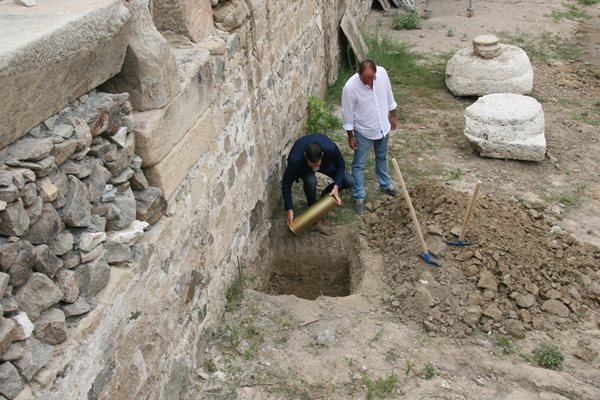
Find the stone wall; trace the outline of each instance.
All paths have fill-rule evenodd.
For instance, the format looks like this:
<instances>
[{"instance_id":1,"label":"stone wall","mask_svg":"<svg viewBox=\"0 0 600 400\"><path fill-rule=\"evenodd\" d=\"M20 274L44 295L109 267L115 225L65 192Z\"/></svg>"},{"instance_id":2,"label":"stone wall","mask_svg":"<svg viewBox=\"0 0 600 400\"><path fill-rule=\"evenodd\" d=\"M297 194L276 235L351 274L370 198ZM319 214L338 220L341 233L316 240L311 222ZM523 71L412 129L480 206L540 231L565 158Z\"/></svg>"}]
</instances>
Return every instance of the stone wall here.
<instances>
[{"instance_id":1,"label":"stone wall","mask_svg":"<svg viewBox=\"0 0 600 400\"><path fill-rule=\"evenodd\" d=\"M159 187L168 199L167 215L156 223L133 248L133 260L128 268L113 268L107 286L95 295L96 307L70 328L66 340L54 347L56 356L27 383L20 397L34 396L47 399L115 399L120 398L175 399L194 399L194 387L202 384L198 371L202 368L204 338L222 314L227 286L247 258L259 250L269 226L269 215L279 206L280 178L286 154L294 140L303 133L308 94L324 94L328 84L336 80L339 57L339 24L345 10L361 21L371 4L362 0L311 0L294 2L247 0L213 1L212 11L215 24L207 37L194 37L188 29L172 29L162 34L169 40L176 63L179 89L163 108L151 110L141 107L134 111L136 152L142 159L143 170L151 185ZM185 11L185 0L172 1ZM106 86L118 91L119 86L114 81Z\"/></svg>"}]
</instances>

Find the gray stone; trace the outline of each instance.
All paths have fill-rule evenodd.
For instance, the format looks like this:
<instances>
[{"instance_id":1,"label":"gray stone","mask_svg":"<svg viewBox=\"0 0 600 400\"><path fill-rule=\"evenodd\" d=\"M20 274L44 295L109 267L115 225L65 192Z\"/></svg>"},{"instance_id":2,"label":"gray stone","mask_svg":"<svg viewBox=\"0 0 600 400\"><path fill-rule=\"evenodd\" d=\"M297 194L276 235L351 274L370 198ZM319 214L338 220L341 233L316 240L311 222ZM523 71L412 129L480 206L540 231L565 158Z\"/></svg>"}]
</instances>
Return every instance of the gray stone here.
<instances>
[{"instance_id":1,"label":"gray stone","mask_svg":"<svg viewBox=\"0 0 600 400\"><path fill-rule=\"evenodd\" d=\"M90 225L87 227L87 231L90 232L104 232L106 229L107 220L103 217L95 214L92 214L91 221Z\"/></svg>"},{"instance_id":2,"label":"gray stone","mask_svg":"<svg viewBox=\"0 0 600 400\"><path fill-rule=\"evenodd\" d=\"M51 278L53 278L56 273L63 265L63 261L55 255L53 253L47 245L44 244L36 246L36 252L37 256L35 265L33 266L34 271L42 273Z\"/></svg>"},{"instance_id":3,"label":"gray stone","mask_svg":"<svg viewBox=\"0 0 600 400\"><path fill-rule=\"evenodd\" d=\"M541 104L531 97L507 93L502 93L483 96L465 110L465 135L470 142L480 149L480 154L486 157L515 159L533 161L543 161L546 151L546 143L544 131L544 116Z\"/></svg>"},{"instance_id":4,"label":"gray stone","mask_svg":"<svg viewBox=\"0 0 600 400\"><path fill-rule=\"evenodd\" d=\"M78 245L77 246L79 250L86 252L90 252L98 245L106 240L107 236L105 232L83 232L79 237Z\"/></svg>"},{"instance_id":5,"label":"gray stone","mask_svg":"<svg viewBox=\"0 0 600 400\"><path fill-rule=\"evenodd\" d=\"M531 94L533 83L533 70L527 54L520 48L508 45L500 44L499 55L491 59L485 59L478 56L471 47L460 50L448 61L446 68L446 86L455 96L479 96L497 93Z\"/></svg>"},{"instance_id":6,"label":"gray stone","mask_svg":"<svg viewBox=\"0 0 600 400\"><path fill-rule=\"evenodd\" d=\"M84 227L90 224L91 209L88 187L74 176L68 176L69 183L65 206L59 212L66 225L72 227Z\"/></svg>"},{"instance_id":7,"label":"gray stone","mask_svg":"<svg viewBox=\"0 0 600 400\"><path fill-rule=\"evenodd\" d=\"M522 339L525 338L526 334L524 326L522 322L518 320L514 319L508 319L504 321L504 327L507 333L512 336L518 339Z\"/></svg>"},{"instance_id":8,"label":"gray stone","mask_svg":"<svg viewBox=\"0 0 600 400\"><path fill-rule=\"evenodd\" d=\"M60 290L46 275L35 272L24 285L17 289L15 299L23 311L25 311L34 321L44 311L61 300L64 295Z\"/></svg>"},{"instance_id":9,"label":"gray stone","mask_svg":"<svg viewBox=\"0 0 600 400\"><path fill-rule=\"evenodd\" d=\"M0 249L0 264L3 268L3 270L11 276L10 285L16 287L25 283L29 278L32 272L32 268L36 260L35 248L27 241L22 241L15 243L4 243Z\"/></svg>"},{"instance_id":10,"label":"gray stone","mask_svg":"<svg viewBox=\"0 0 600 400\"><path fill-rule=\"evenodd\" d=\"M74 129L74 140L77 140L78 145L77 146L76 151L82 151L90 146L92 142L92 136L91 131L87 123L83 120L79 118L75 117L68 117L69 122L73 125Z\"/></svg>"},{"instance_id":11,"label":"gray stone","mask_svg":"<svg viewBox=\"0 0 600 400\"><path fill-rule=\"evenodd\" d=\"M79 295L79 285L76 278L76 274L72 271L67 269L62 269L55 275L55 281L59 288L63 294L62 301L66 303L74 303L77 299Z\"/></svg>"},{"instance_id":12,"label":"gray stone","mask_svg":"<svg viewBox=\"0 0 600 400\"><path fill-rule=\"evenodd\" d=\"M547 203L544 200L534 193L530 192L526 192L519 196L519 200L528 208L539 210L543 210L547 207Z\"/></svg>"},{"instance_id":13,"label":"gray stone","mask_svg":"<svg viewBox=\"0 0 600 400\"><path fill-rule=\"evenodd\" d=\"M50 241L49 247L53 254L57 256L62 256L73 248L74 240L73 236L70 232L65 230L57 234L51 242Z\"/></svg>"},{"instance_id":14,"label":"gray stone","mask_svg":"<svg viewBox=\"0 0 600 400\"><path fill-rule=\"evenodd\" d=\"M0 298L0 305L1 305L3 310L4 310L3 314L13 313L17 311L18 309L18 304L14 299L14 298L11 294L7 294L4 298Z\"/></svg>"},{"instance_id":15,"label":"gray stone","mask_svg":"<svg viewBox=\"0 0 600 400\"><path fill-rule=\"evenodd\" d=\"M90 145L89 155L95 157L102 159L106 153L110 151L112 147L111 143L107 140L104 140L101 136L97 136L94 140L99 138L102 139L99 143L93 143L91 147Z\"/></svg>"},{"instance_id":16,"label":"gray stone","mask_svg":"<svg viewBox=\"0 0 600 400\"><path fill-rule=\"evenodd\" d=\"M57 190L57 197L53 204L57 209L62 208L66 204L66 200L65 195L68 190L68 179L66 174L59 169L57 172L49 177L52 183L56 186Z\"/></svg>"},{"instance_id":17,"label":"gray stone","mask_svg":"<svg viewBox=\"0 0 600 400\"><path fill-rule=\"evenodd\" d=\"M73 304L69 304L62 307L62 309L66 317L78 316L86 313L90 311L91 307L83 298L79 297Z\"/></svg>"},{"instance_id":18,"label":"gray stone","mask_svg":"<svg viewBox=\"0 0 600 400\"><path fill-rule=\"evenodd\" d=\"M41 197L36 197L36 199L33 204L29 205L31 206L26 207L26 211L28 216L30 220L30 231L32 228L39 219L42 214L44 205L44 203Z\"/></svg>"},{"instance_id":19,"label":"gray stone","mask_svg":"<svg viewBox=\"0 0 600 400\"><path fill-rule=\"evenodd\" d=\"M40 342L34 338L30 338L25 341L15 343L12 347L18 346L22 356L13 362L19 371L21 375L26 381L30 381L40 369L44 367L49 362L53 355L53 350L52 346Z\"/></svg>"},{"instance_id":20,"label":"gray stone","mask_svg":"<svg viewBox=\"0 0 600 400\"><path fill-rule=\"evenodd\" d=\"M43 206L41 214L37 220L32 225L23 237L27 240L34 244L43 244L52 242L57 234L62 229L60 217L53 206L49 203L43 203Z\"/></svg>"},{"instance_id":21,"label":"gray stone","mask_svg":"<svg viewBox=\"0 0 600 400\"><path fill-rule=\"evenodd\" d=\"M81 264L81 259L79 253L80 252L73 251L69 251L61 257L63 260L64 265L62 266L66 269L72 269L76 267Z\"/></svg>"},{"instance_id":22,"label":"gray stone","mask_svg":"<svg viewBox=\"0 0 600 400\"><path fill-rule=\"evenodd\" d=\"M129 226L119 231L108 231L106 236L110 239L122 244L131 245L133 244L143 236L144 230L150 225L144 221L139 221L137 220L132 222Z\"/></svg>"},{"instance_id":23,"label":"gray stone","mask_svg":"<svg viewBox=\"0 0 600 400\"><path fill-rule=\"evenodd\" d=\"M495 277L492 273L487 270L482 270L479 276L478 287L484 289L488 289L494 292L497 291L497 282Z\"/></svg>"},{"instance_id":24,"label":"gray stone","mask_svg":"<svg viewBox=\"0 0 600 400\"><path fill-rule=\"evenodd\" d=\"M101 199L103 203L113 202L115 200L117 193L117 189L111 184L106 184Z\"/></svg>"},{"instance_id":25,"label":"gray stone","mask_svg":"<svg viewBox=\"0 0 600 400\"><path fill-rule=\"evenodd\" d=\"M8 399L14 399L21 391L23 387L23 381L16 368L11 362L5 362L0 365L0 395L4 396Z\"/></svg>"},{"instance_id":26,"label":"gray stone","mask_svg":"<svg viewBox=\"0 0 600 400\"><path fill-rule=\"evenodd\" d=\"M106 184L111 177L111 173L103 166L101 160L95 160L92 166L91 175L84 181L88 186L89 191L90 195L90 200L93 202L98 202L104 191Z\"/></svg>"},{"instance_id":27,"label":"gray stone","mask_svg":"<svg viewBox=\"0 0 600 400\"><path fill-rule=\"evenodd\" d=\"M82 3L75 7L68 0L58 0L50 3L43 2L33 9L13 7L8 11L4 1L0 15L0 24L3 28L2 36L4 40L0 45L0 85L3 89L3 101L0 107L0 121L4 134L0 136L0 149L22 136L41 120L51 116L62 109L68 102L104 82L120 70L127 46L125 24L131 16L120 0L109 0Z\"/></svg>"},{"instance_id":28,"label":"gray stone","mask_svg":"<svg viewBox=\"0 0 600 400\"><path fill-rule=\"evenodd\" d=\"M124 170L128 168L131 158L129 156L133 154L132 150L131 153L128 148L118 149L113 143L113 146L109 152L104 155L103 159L105 162L105 166L110 172L112 176L116 176L123 172ZM135 136L131 135L129 136L133 138Z\"/></svg>"},{"instance_id":29,"label":"gray stone","mask_svg":"<svg viewBox=\"0 0 600 400\"><path fill-rule=\"evenodd\" d=\"M231 0L221 3L213 8L213 18L215 22L215 26L219 29L226 31L231 31L238 28L249 18L251 11L246 2L242 0Z\"/></svg>"},{"instance_id":30,"label":"gray stone","mask_svg":"<svg viewBox=\"0 0 600 400\"><path fill-rule=\"evenodd\" d=\"M501 49L498 38L494 35L490 34L476 36L473 40L473 51L480 57L487 59L495 58L501 53Z\"/></svg>"},{"instance_id":31,"label":"gray stone","mask_svg":"<svg viewBox=\"0 0 600 400\"><path fill-rule=\"evenodd\" d=\"M57 166L61 166L65 162L77 151L80 141L77 139L73 139L71 140L67 140L63 142L59 143L55 143L54 147L51 154L54 158L54 161ZM71 127L72 131L74 129Z\"/></svg>"},{"instance_id":32,"label":"gray stone","mask_svg":"<svg viewBox=\"0 0 600 400\"><path fill-rule=\"evenodd\" d=\"M7 350L13 341L14 339L14 333L15 323L10 319L6 319L0 316L0 355L3 355Z\"/></svg>"},{"instance_id":33,"label":"gray stone","mask_svg":"<svg viewBox=\"0 0 600 400\"><path fill-rule=\"evenodd\" d=\"M124 244L116 242L110 239L108 239L104 244L104 248L106 251L106 258L108 263L111 264L125 262L131 258L132 254L130 247Z\"/></svg>"},{"instance_id":34,"label":"gray stone","mask_svg":"<svg viewBox=\"0 0 600 400\"><path fill-rule=\"evenodd\" d=\"M13 178L12 174L8 171L4 170L0 170L0 187L7 187L13 184Z\"/></svg>"},{"instance_id":35,"label":"gray stone","mask_svg":"<svg viewBox=\"0 0 600 400\"><path fill-rule=\"evenodd\" d=\"M118 193L114 200L114 204L120 211L115 219L108 220L107 224L107 228L111 230L119 230L124 228L131 224L136 218L136 201L131 188L127 188L124 192Z\"/></svg>"},{"instance_id":36,"label":"gray stone","mask_svg":"<svg viewBox=\"0 0 600 400\"><path fill-rule=\"evenodd\" d=\"M125 146L128 129L125 127L121 127L114 136L109 136L109 140L116 144L118 148L122 148Z\"/></svg>"},{"instance_id":37,"label":"gray stone","mask_svg":"<svg viewBox=\"0 0 600 400\"><path fill-rule=\"evenodd\" d=\"M11 144L8 148L8 158L20 161L33 161L33 162L41 160L49 155L53 148L53 140L50 138L37 139L33 138L23 138Z\"/></svg>"},{"instance_id":38,"label":"gray stone","mask_svg":"<svg viewBox=\"0 0 600 400\"><path fill-rule=\"evenodd\" d=\"M25 312L21 312L11 318L15 324L15 328L13 332L14 338L15 341L19 341L24 340L30 337L33 331L34 326Z\"/></svg>"},{"instance_id":39,"label":"gray stone","mask_svg":"<svg viewBox=\"0 0 600 400\"><path fill-rule=\"evenodd\" d=\"M100 244L93 249L89 252L80 252L81 260L82 263L86 263L92 261L96 259L102 255L104 250L104 245Z\"/></svg>"},{"instance_id":40,"label":"gray stone","mask_svg":"<svg viewBox=\"0 0 600 400\"><path fill-rule=\"evenodd\" d=\"M131 168L126 168L122 173L117 176L113 177L111 180L111 184L116 185L120 185L129 181L129 179L133 176L134 172Z\"/></svg>"},{"instance_id":41,"label":"gray stone","mask_svg":"<svg viewBox=\"0 0 600 400\"><path fill-rule=\"evenodd\" d=\"M543 303L541 309L549 313L550 314L558 316L558 317L567 318L570 314L569 310L560 300L552 299L553 300L548 300Z\"/></svg>"},{"instance_id":42,"label":"gray stone","mask_svg":"<svg viewBox=\"0 0 600 400\"><path fill-rule=\"evenodd\" d=\"M41 315L36 321L34 333L35 338L36 338L42 342L52 345L56 345L65 341L67 337L65 318L64 312L60 309L52 308Z\"/></svg>"},{"instance_id":43,"label":"gray stone","mask_svg":"<svg viewBox=\"0 0 600 400\"><path fill-rule=\"evenodd\" d=\"M27 183L24 188L19 191L19 196L22 199L24 207L26 207L32 204L35 200L37 196L37 188L35 183L31 182L32 183Z\"/></svg>"},{"instance_id":44,"label":"gray stone","mask_svg":"<svg viewBox=\"0 0 600 400\"><path fill-rule=\"evenodd\" d=\"M105 85L109 92L129 92L129 99L134 109L142 111L164 107L179 91L179 84L175 59L166 40L156 29L153 23L148 4L150 0L131 0L125 4L131 13L132 17L128 32L128 46L124 62L119 73Z\"/></svg>"},{"instance_id":45,"label":"gray stone","mask_svg":"<svg viewBox=\"0 0 600 400\"><path fill-rule=\"evenodd\" d=\"M145 221L152 225L154 224L165 214L167 206L167 202L159 188L153 187L148 187L146 190L134 192L136 203L136 217L138 220Z\"/></svg>"},{"instance_id":46,"label":"gray stone","mask_svg":"<svg viewBox=\"0 0 600 400\"><path fill-rule=\"evenodd\" d=\"M493 304L489 304L483 311L482 314L491 318L496 321L501 321L502 319L503 314L495 303L491 303Z\"/></svg>"},{"instance_id":47,"label":"gray stone","mask_svg":"<svg viewBox=\"0 0 600 400\"><path fill-rule=\"evenodd\" d=\"M19 190L23 188L25 184L31 182L35 182L36 178L35 174L32 170L25 168L12 168L11 172L13 176L13 181Z\"/></svg>"},{"instance_id":48,"label":"gray stone","mask_svg":"<svg viewBox=\"0 0 600 400\"><path fill-rule=\"evenodd\" d=\"M107 285L110 278L110 268L104 256L101 256L94 261L78 266L75 271L81 294L88 298L93 296L99 292L103 288Z\"/></svg>"},{"instance_id":49,"label":"gray stone","mask_svg":"<svg viewBox=\"0 0 600 400\"><path fill-rule=\"evenodd\" d=\"M0 187L0 200L7 202L5 203L10 203L17 199L19 195L19 191L16 186L11 183L9 186L4 187Z\"/></svg>"},{"instance_id":50,"label":"gray stone","mask_svg":"<svg viewBox=\"0 0 600 400\"><path fill-rule=\"evenodd\" d=\"M0 272L0 298L2 298L6 292L9 285L10 279L10 275L7 274L3 272ZM113 242L111 243L115 243L115 251L117 252L119 249L116 247L117 243ZM2 316L1 312L0 316Z\"/></svg>"},{"instance_id":51,"label":"gray stone","mask_svg":"<svg viewBox=\"0 0 600 400\"><path fill-rule=\"evenodd\" d=\"M66 124L59 124L61 125L56 125L51 131L52 134L59 136L65 139L69 139L73 134L74 130L73 126Z\"/></svg>"},{"instance_id":52,"label":"gray stone","mask_svg":"<svg viewBox=\"0 0 600 400\"><path fill-rule=\"evenodd\" d=\"M515 300L517 305L518 306L522 308L529 308L536 304L536 300L534 296L530 294L526 294L524 295L518 295Z\"/></svg>"},{"instance_id":53,"label":"gray stone","mask_svg":"<svg viewBox=\"0 0 600 400\"><path fill-rule=\"evenodd\" d=\"M21 200L17 198L17 200L7 205L5 210L0 211L0 235L11 236L22 236L28 229L30 221L27 213L24 208Z\"/></svg>"},{"instance_id":54,"label":"gray stone","mask_svg":"<svg viewBox=\"0 0 600 400\"><path fill-rule=\"evenodd\" d=\"M127 132L133 132L135 124L134 117L131 113L130 114L121 116L121 124L122 126L127 128Z\"/></svg>"},{"instance_id":55,"label":"gray stone","mask_svg":"<svg viewBox=\"0 0 600 400\"><path fill-rule=\"evenodd\" d=\"M51 155L37 162L35 170L36 177L40 178L45 177L52 174L56 172L58 168L55 162L55 158Z\"/></svg>"},{"instance_id":56,"label":"gray stone","mask_svg":"<svg viewBox=\"0 0 600 400\"><path fill-rule=\"evenodd\" d=\"M213 26L213 16L210 2L204 1L176 0L175 1L161 0L153 0L152 4L154 8L153 17L156 27L161 31L169 31L178 33L184 35L197 42L208 35Z\"/></svg>"},{"instance_id":57,"label":"gray stone","mask_svg":"<svg viewBox=\"0 0 600 400\"><path fill-rule=\"evenodd\" d=\"M129 182L131 186L131 188L135 191L142 191L146 190L149 186L148 182L142 170L139 169L134 171L133 175L130 177Z\"/></svg>"},{"instance_id":58,"label":"gray stone","mask_svg":"<svg viewBox=\"0 0 600 400\"><path fill-rule=\"evenodd\" d=\"M91 173L92 169L92 164L84 161L78 162L72 160L68 160L61 166L61 170L65 173L69 175L73 175L78 178L81 179L88 177Z\"/></svg>"}]
</instances>

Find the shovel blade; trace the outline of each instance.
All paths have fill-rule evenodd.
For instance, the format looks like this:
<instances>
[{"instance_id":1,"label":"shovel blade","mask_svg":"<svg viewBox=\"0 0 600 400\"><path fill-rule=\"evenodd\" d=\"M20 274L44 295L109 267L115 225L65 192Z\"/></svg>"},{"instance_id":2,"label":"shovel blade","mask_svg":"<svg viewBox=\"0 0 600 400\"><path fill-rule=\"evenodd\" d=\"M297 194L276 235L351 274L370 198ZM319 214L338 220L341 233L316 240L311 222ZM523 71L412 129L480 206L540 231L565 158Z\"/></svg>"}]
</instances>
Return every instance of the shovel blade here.
<instances>
[{"instance_id":1,"label":"shovel blade","mask_svg":"<svg viewBox=\"0 0 600 400\"><path fill-rule=\"evenodd\" d=\"M455 246L467 246L472 245L472 243L463 241L464 240L460 240L452 242L447 242L448 245Z\"/></svg>"},{"instance_id":2,"label":"shovel blade","mask_svg":"<svg viewBox=\"0 0 600 400\"><path fill-rule=\"evenodd\" d=\"M425 253L421 253L420 256L425 262L431 265L438 267L442 266L441 265L437 260L435 260L429 252Z\"/></svg>"}]
</instances>

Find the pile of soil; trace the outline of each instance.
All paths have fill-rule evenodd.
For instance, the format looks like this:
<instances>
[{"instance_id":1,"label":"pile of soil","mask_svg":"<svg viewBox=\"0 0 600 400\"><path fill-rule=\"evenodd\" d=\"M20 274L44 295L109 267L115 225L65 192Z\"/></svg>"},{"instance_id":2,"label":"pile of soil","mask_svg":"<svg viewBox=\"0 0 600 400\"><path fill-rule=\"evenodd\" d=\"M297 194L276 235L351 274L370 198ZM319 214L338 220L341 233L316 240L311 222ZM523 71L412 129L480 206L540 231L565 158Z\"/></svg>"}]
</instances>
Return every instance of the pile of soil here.
<instances>
[{"instance_id":1,"label":"pile of soil","mask_svg":"<svg viewBox=\"0 0 600 400\"><path fill-rule=\"evenodd\" d=\"M372 211L363 218L366 227L363 231L372 246L380 248L384 256L386 273L395 292L383 299L389 308L405 317L423 324L430 335L466 336L478 330L491 331L523 338L527 331L565 329L575 322L597 317L600 309L600 249L591 245L579 243L570 235L550 229L552 218L549 210L528 208L518 201L511 202L485 194L478 200L466 238L475 245L464 247L447 246L445 242L456 240L468 204L469 194L456 191L438 183L426 182L412 189L410 194L430 250L444 265L440 268L432 267L417 257L420 252L408 211L403 199L388 198L373 202Z\"/></svg>"}]
</instances>

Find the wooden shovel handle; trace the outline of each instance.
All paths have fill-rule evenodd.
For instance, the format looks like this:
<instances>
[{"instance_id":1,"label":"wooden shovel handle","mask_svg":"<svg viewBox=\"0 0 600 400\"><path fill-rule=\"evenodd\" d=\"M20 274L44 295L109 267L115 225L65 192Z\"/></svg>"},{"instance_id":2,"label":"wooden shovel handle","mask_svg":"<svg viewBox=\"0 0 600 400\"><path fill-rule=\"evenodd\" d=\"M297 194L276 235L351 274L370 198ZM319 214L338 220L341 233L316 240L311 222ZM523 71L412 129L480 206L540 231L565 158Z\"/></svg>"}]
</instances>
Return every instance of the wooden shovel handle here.
<instances>
[{"instance_id":1,"label":"wooden shovel handle","mask_svg":"<svg viewBox=\"0 0 600 400\"><path fill-rule=\"evenodd\" d=\"M481 181L477 181L474 188L468 207L467 213L465 217L464 221L459 238L459 241L463 241L466 233L467 226L470 220L473 213L475 203L477 199L480 189Z\"/></svg>"},{"instance_id":2,"label":"wooden shovel handle","mask_svg":"<svg viewBox=\"0 0 600 400\"><path fill-rule=\"evenodd\" d=\"M398 176L403 194L406 202L408 206L412 221L416 231L418 239L422 249L423 253L429 253L425 242L423 236L420 226L409 195L402 175L397 162L395 158L391 159L395 171Z\"/></svg>"}]
</instances>

